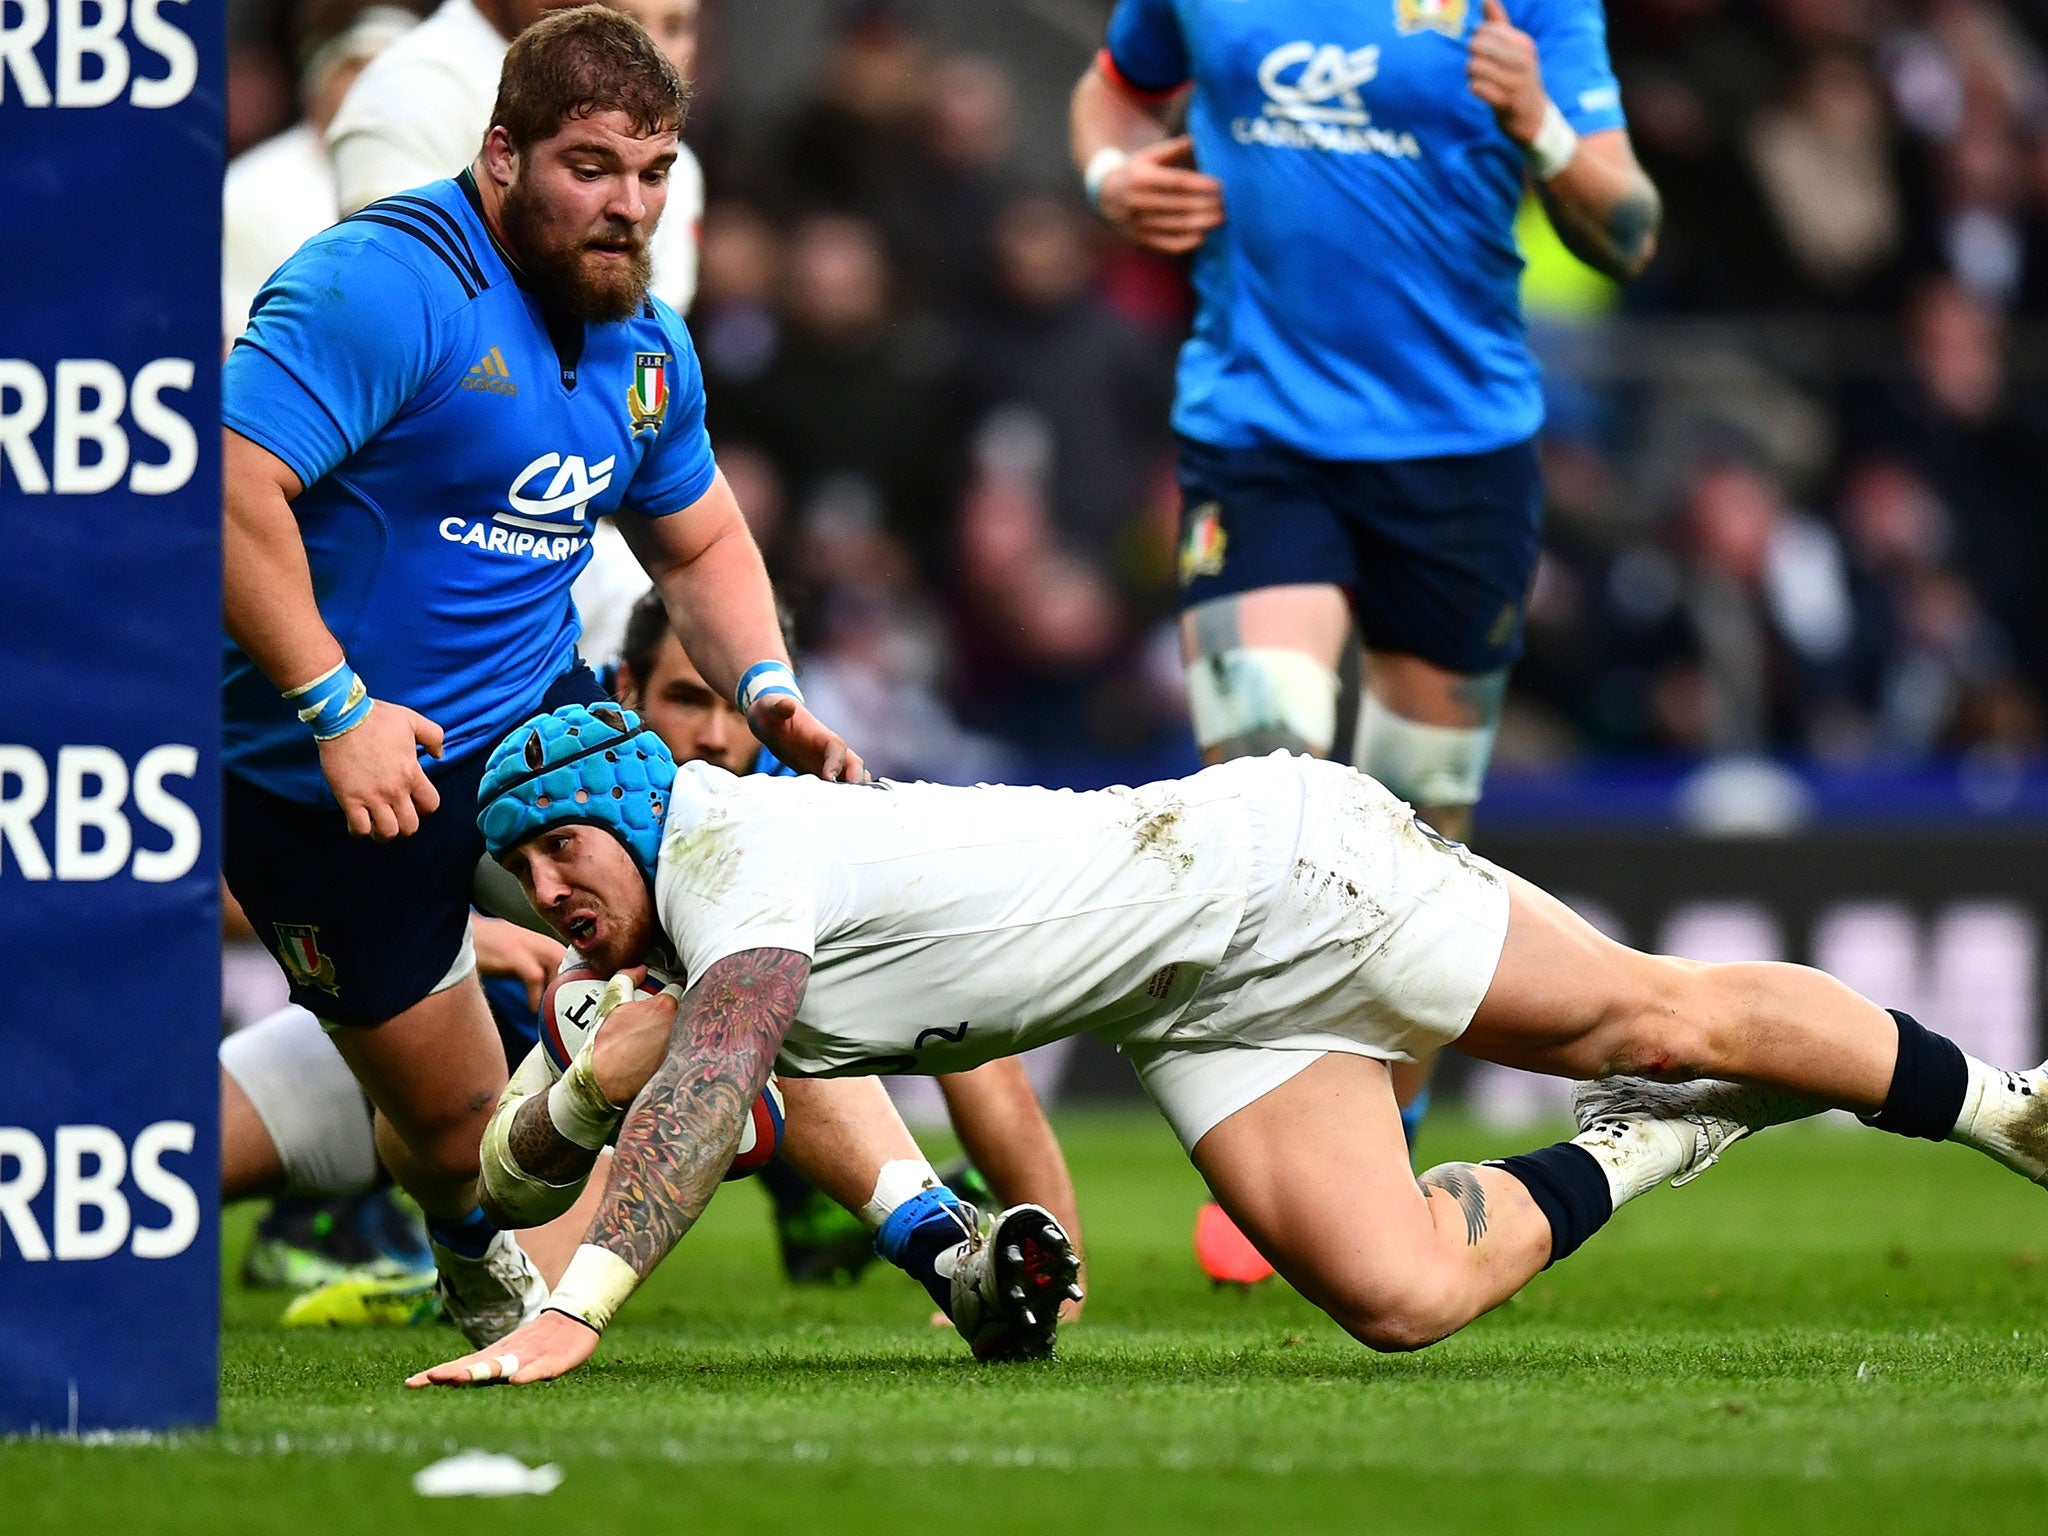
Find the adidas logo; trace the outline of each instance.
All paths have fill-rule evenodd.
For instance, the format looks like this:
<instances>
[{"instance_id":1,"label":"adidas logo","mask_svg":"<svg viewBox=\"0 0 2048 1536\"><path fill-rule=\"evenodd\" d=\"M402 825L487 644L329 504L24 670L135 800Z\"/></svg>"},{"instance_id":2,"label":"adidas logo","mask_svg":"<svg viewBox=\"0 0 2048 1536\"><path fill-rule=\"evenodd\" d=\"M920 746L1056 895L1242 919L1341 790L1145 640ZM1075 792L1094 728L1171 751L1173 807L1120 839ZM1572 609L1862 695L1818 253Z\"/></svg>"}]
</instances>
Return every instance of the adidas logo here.
<instances>
[{"instance_id":1,"label":"adidas logo","mask_svg":"<svg viewBox=\"0 0 2048 1536\"><path fill-rule=\"evenodd\" d=\"M509 369L498 347L493 346L480 362L472 366L462 383L464 390L481 390L509 397L518 395L518 387L509 374Z\"/></svg>"}]
</instances>

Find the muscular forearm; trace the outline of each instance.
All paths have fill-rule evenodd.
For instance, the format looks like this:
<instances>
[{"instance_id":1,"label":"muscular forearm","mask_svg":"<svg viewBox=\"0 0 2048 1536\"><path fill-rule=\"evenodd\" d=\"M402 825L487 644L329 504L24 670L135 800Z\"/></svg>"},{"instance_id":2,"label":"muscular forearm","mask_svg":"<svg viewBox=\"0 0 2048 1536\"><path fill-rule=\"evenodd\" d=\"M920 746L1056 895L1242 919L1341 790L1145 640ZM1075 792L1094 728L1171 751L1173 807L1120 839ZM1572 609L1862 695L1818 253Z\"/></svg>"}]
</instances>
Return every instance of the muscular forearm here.
<instances>
[{"instance_id":1,"label":"muscular forearm","mask_svg":"<svg viewBox=\"0 0 2048 1536\"><path fill-rule=\"evenodd\" d=\"M1096 65L1091 65L1077 84L1070 102L1070 148L1077 171L1085 169L1096 154L1106 147L1131 151L1167 138L1169 129L1165 114L1142 104L1111 83Z\"/></svg>"},{"instance_id":2,"label":"muscular forearm","mask_svg":"<svg viewBox=\"0 0 2048 1536\"><path fill-rule=\"evenodd\" d=\"M1604 142L1620 135L1589 135L1563 170L1538 187L1559 239L1582 261L1613 278L1627 280L1645 269L1654 253L1661 220L1661 200L1656 188L1637 163L1625 142Z\"/></svg>"},{"instance_id":3,"label":"muscular forearm","mask_svg":"<svg viewBox=\"0 0 2048 1536\"><path fill-rule=\"evenodd\" d=\"M1020 1062L1013 1058L993 1062L970 1072L942 1076L937 1079L964 1151L1005 1205L1029 1202L1042 1205L1056 1217L1079 1248L1081 1234L1074 1186L1063 1154Z\"/></svg>"},{"instance_id":4,"label":"muscular forearm","mask_svg":"<svg viewBox=\"0 0 2048 1536\"><path fill-rule=\"evenodd\" d=\"M279 483L280 465L271 455L230 430L224 433L223 534L223 616L228 635L279 690L291 689L327 672L343 659L342 647L325 625L315 598L307 555L288 497L298 488L295 478Z\"/></svg>"}]
</instances>

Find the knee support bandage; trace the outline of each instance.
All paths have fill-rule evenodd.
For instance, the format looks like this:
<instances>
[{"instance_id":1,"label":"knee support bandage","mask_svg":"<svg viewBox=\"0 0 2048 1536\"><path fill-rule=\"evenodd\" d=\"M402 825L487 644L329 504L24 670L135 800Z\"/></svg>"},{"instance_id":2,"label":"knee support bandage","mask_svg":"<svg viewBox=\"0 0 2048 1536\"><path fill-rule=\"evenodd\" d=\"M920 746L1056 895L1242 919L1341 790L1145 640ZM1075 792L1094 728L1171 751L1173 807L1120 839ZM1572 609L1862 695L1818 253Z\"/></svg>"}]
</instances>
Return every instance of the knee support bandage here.
<instances>
[{"instance_id":1,"label":"knee support bandage","mask_svg":"<svg viewBox=\"0 0 2048 1536\"><path fill-rule=\"evenodd\" d=\"M1276 647L1238 647L1200 657L1186 667L1189 710L1196 741L1205 750L1228 743L1248 743L1253 751L1292 745L1326 757L1334 743L1339 683L1336 674L1303 652Z\"/></svg>"},{"instance_id":2,"label":"knee support bandage","mask_svg":"<svg viewBox=\"0 0 2048 1536\"><path fill-rule=\"evenodd\" d=\"M1378 701L1368 689L1361 701L1353 763L1397 796L1415 806L1469 806L1478 802L1499 726L1498 693L1486 724L1464 728L1429 725L1396 714Z\"/></svg>"}]
</instances>

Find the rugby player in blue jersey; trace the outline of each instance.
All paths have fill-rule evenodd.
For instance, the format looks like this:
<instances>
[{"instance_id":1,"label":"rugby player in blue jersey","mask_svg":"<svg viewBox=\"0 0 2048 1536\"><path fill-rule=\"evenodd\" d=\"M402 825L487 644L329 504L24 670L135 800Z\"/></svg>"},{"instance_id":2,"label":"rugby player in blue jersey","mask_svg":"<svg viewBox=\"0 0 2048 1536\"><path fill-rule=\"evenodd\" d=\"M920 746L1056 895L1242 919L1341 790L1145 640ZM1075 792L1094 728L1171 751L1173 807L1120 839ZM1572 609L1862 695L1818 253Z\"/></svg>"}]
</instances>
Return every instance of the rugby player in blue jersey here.
<instances>
[{"instance_id":1,"label":"rugby player in blue jersey","mask_svg":"<svg viewBox=\"0 0 2048 1536\"><path fill-rule=\"evenodd\" d=\"M508 1074L467 941L472 880L482 852L473 803L487 748L537 708L603 696L575 655L578 621L568 594L597 519L613 517L666 599L671 620L710 680L734 694L754 731L785 762L832 779L861 777L861 761L805 708L790 672L761 558L708 448L698 361L678 316L647 294L649 235L660 218L686 96L681 78L638 24L587 6L543 18L508 53L490 130L469 172L368 206L307 243L268 283L224 368L226 678L224 872L253 926L290 975L293 999L320 1017L379 1112L379 1152L427 1215L448 1313L473 1340L499 1336L541 1305L546 1289L530 1260L476 1205L479 1139Z\"/></svg>"},{"instance_id":2,"label":"rugby player in blue jersey","mask_svg":"<svg viewBox=\"0 0 2048 1536\"><path fill-rule=\"evenodd\" d=\"M1180 357L1173 425L1180 441L1182 637L1192 723L1206 762L1280 748L1349 756L1450 838L1467 838L1493 743L1539 546L1542 495L1536 437L1543 416L1538 369L1524 341L1513 219L1532 182L1567 247L1602 272L1628 278L1651 257L1660 201L1629 147L1599 0L1519 0L1512 21L1498 0L1118 0L1103 49L1072 97L1072 147L1092 202L1123 237L1161 254L1192 253L1197 319ZM1336 744L1340 658L1354 624L1364 647L1355 741ZM1412 1131L1426 1088L1426 1062L1401 1074ZM1170 115L1185 106L1185 134L1170 134Z\"/></svg>"}]
</instances>

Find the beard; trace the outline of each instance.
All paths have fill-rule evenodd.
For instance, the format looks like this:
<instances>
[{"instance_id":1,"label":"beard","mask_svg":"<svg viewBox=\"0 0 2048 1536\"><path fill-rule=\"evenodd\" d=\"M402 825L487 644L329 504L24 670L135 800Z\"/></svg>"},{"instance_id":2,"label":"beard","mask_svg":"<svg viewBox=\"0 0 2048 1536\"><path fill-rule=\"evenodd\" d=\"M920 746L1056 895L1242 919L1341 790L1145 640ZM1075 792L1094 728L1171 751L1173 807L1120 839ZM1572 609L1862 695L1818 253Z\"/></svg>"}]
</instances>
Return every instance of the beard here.
<instances>
[{"instance_id":1,"label":"beard","mask_svg":"<svg viewBox=\"0 0 2048 1536\"><path fill-rule=\"evenodd\" d=\"M614 322L632 317L645 302L651 277L651 257L646 233L620 220L607 220L603 229L564 236L553 230L551 212L523 175L507 189L502 214L506 233L528 280L548 306L586 323ZM590 255L594 247L625 247L629 258L623 262Z\"/></svg>"}]
</instances>

